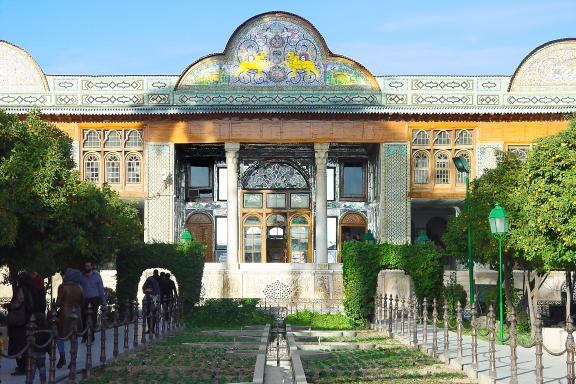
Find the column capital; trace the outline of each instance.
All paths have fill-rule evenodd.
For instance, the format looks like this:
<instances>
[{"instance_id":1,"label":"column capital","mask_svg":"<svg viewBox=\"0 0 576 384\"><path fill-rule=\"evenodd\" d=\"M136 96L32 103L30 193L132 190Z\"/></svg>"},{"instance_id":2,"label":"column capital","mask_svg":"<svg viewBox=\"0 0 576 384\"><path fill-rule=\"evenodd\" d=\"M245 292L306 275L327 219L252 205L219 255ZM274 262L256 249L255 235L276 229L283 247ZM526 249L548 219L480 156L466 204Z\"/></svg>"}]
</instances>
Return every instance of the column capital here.
<instances>
[{"instance_id":1,"label":"column capital","mask_svg":"<svg viewBox=\"0 0 576 384\"><path fill-rule=\"evenodd\" d=\"M240 143L234 142L226 142L224 146L226 152L238 152L240 148Z\"/></svg>"},{"instance_id":2,"label":"column capital","mask_svg":"<svg viewBox=\"0 0 576 384\"><path fill-rule=\"evenodd\" d=\"M331 143L314 143L314 149L316 154L318 154L322 152L326 152L329 150L330 144Z\"/></svg>"}]
</instances>

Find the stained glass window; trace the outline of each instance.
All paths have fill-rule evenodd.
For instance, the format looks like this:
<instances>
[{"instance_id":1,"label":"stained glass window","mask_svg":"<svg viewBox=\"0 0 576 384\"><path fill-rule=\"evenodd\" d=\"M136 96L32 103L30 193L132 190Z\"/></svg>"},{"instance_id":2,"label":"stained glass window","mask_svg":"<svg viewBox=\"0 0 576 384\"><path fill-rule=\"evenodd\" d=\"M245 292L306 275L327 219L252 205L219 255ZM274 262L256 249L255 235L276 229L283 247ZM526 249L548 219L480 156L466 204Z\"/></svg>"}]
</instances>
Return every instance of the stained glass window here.
<instances>
[{"instance_id":1,"label":"stained glass window","mask_svg":"<svg viewBox=\"0 0 576 384\"><path fill-rule=\"evenodd\" d=\"M290 206L292 209L299 208L308 208L309 206L309 195L307 194L301 194L293 193L292 192L290 200L291 198Z\"/></svg>"},{"instance_id":2,"label":"stained glass window","mask_svg":"<svg viewBox=\"0 0 576 384\"><path fill-rule=\"evenodd\" d=\"M244 258L244 262L260 262L262 254L262 231L260 225L260 219L255 216L250 216L245 219L243 230Z\"/></svg>"},{"instance_id":3,"label":"stained glass window","mask_svg":"<svg viewBox=\"0 0 576 384\"><path fill-rule=\"evenodd\" d=\"M245 193L244 196L244 208L262 208L262 194L260 193Z\"/></svg>"},{"instance_id":4,"label":"stained glass window","mask_svg":"<svg viewBox=\"0 0 576 384\"><path fill-rule=\"evenodd\" d=\"M271 193L267 194L267 203L266 201L267 208L285 208L286 206L286 198L285 194L281 193Z\"/></svg>"},{"instance_id":5,"label":"stained glass window","mask_svg":"<svg viewBox=\"0 0 576 384\"><path fill-rule=\"evenodd\" d=\"M298 170L289 164L281 163L267 163L252 171L244 181L244 189L307 189L308 187L306 180Z\"/></svg>"}]
</instances>

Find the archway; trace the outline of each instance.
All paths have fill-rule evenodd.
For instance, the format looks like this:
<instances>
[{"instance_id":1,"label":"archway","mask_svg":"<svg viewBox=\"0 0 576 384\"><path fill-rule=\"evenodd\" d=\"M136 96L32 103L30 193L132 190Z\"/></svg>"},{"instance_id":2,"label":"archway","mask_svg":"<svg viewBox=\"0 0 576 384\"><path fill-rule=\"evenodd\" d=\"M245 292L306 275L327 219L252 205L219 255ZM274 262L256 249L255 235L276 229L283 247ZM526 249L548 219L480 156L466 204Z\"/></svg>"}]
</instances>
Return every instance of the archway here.
<instances>
[{"instance_id":1,"label":"archway","mask_svg":"<svg viewBox=\"0 0 576 384\"><path fill-rule=\"evenodd\" d=\"M366 233L367 225L367 220L362 214L354 212L348 212L343 215L340 220L340 228L339 232L340 236L340 251L342 248L342 243L346 241L356 240L357 241L361 241Z\"/></svg>"},{"instance_id":2,"label":"archway","mask_svg":"<svg viewBox=\"0 0 576 384\"><path fill-rule=\"evenodd\" d=\"M137 299L140 304L143 300L144 294L142 288L144 283L148 277L152 276L154 270L158 270L159 274L166 273L170 274L170 279L175 282L177 292L180 293L180 288L179 283L175 276L173 272L168 269L164 268L148 268L143 271L141 275L138 283L137 294Z\"/></svg>"},{"instance_id":3,"label":"archway","mask_svg":"<svg viewBox=\"0 0 576 384\"><path fill-rule=\"evenodd\" d=\"M213 237L214 236L213 229L213 224L211 216L202 212L198 212L190 215L186 221L185 227L186 226L192 235L193 239L201 242L206 245L205 262L213 262L213 246L214 242Z\"/></svg>"},{"instance_id":4,"label":"archway","mask_svg":"<svg viewBox=\"0 0 576 384\"><path fill-rule=\"evenodd\" d=\"M447 222L444 218L438 217L433 217L427 222L426 227L426 233L429 239L439 246L444 247L444 244L442 240L442 237L446 229Z\"/></svg>"}]
</instances>

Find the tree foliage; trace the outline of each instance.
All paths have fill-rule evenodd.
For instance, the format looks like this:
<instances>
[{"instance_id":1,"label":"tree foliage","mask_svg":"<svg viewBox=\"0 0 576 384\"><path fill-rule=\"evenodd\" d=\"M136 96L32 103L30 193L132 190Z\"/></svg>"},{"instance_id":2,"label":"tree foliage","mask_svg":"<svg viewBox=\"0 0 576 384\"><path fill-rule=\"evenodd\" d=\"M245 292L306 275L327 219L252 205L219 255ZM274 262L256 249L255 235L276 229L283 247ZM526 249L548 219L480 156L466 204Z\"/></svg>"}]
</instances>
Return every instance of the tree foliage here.
<instances>
[{"instance_id":1,"label":"tree foliage","mask_svg":"<svg viewBox=\"0 0 576 384\"><path fill-rule=\"evenodd\" d=\"M137 239L142 229L135 208L119 199L118 195L107 188L100 189L89 182L80 181L71 156L72 146L71 139L53 124L43 121L38 112L32 112L22 122L13 116L0 111L0 264L7 265L13 273L21 269L33 269L45 275L49 275L68 266L79 266L84 259L99 262L110 260L118 249L129 244Z\"/></svg>"}]
</instances>

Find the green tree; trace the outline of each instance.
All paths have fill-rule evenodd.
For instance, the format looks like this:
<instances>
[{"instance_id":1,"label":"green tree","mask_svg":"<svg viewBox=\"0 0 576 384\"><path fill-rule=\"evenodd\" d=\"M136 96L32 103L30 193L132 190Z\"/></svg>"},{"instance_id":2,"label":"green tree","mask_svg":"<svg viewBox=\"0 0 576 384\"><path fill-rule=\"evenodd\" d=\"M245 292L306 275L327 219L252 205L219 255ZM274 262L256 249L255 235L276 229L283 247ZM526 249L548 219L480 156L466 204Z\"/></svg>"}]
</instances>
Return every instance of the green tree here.
<instances>
[{"instance_id":1,"label":"green tree","mask_svg":"<svg viewBox=\"0 0 576 384\"><path fill-rule=\"evenodd\" d=\"M0 263L9 267L12 274L21 269L33 268L44 275L48 275L67 266L79 265L84 258L97 262L112 258L117 249L137 239L141 229L135 208L121 201L109 188L100 189L88 182L80 181L71 156L71 139L54 125L44 121L37 112L30 113L24 121L0 111L0 227L0 235L4 235L0 241Z\"/></svg>"}]
</instances>

